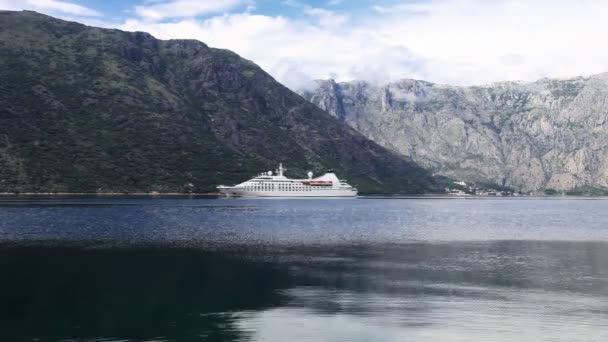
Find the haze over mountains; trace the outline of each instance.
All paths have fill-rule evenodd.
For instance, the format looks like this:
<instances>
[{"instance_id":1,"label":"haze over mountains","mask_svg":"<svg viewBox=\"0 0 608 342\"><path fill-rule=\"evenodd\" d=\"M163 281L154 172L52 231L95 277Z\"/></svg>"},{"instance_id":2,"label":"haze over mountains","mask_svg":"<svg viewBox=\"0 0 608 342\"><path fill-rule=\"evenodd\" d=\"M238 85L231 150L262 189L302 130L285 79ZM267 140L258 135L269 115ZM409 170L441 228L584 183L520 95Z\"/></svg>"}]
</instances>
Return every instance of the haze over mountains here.
<instances>
[{"instance_id":1,"label":"haze over mountains","mask_svg":"<svg viewBox=\"0 0 608 342\"><path fill-rule=\"evenodd\" d=\"M365 192L420 192L436 190L435 181L428 172L394 152L385 149L280 84L255 64L227 50L214 49L194 40L159 40L146 33L97 28L53 18L33 12L0 11L0 165L0 191L42 192L193 191L197 192L212 191L217 184L241 181L258 172L273 169L279 161L285 163L291 176L304 175L307 170L319 172L331 167Z\"/></svg>"},{"instance_id":2,"label":"haze over mountains","mask_svg":"<svg viewBox=\"0 0 608 342\"><path fill-rule=\"evenodd\" d=\"M456 178L472 181L489 181L529 191L535 191L550 188L565 190L586 186L604 188L608 186L608 73L585 78L581 77L570 79L544 79L530 83L506 82L483 86L461 87L441 85L409 79L383 85L375 85L362 81L337 83L332 80L319 81L317 90L301 92L304 97L378 143L411 158L421 165L435 172Z\"/></svg>"}]
</instances>

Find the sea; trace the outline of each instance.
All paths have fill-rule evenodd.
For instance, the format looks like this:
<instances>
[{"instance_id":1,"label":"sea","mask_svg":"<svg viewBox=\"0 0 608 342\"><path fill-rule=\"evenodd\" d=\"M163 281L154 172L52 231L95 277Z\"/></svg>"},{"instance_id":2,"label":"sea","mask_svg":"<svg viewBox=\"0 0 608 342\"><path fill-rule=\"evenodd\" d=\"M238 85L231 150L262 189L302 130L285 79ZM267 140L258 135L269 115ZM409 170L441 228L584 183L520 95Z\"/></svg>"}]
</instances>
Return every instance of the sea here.
<instances>
[{"instance_id":1,"label":"sea","mask_svg":"<svg viewBox=\"0 0 608 342\"><path fill-rule=\"evenodd\" d=\"M0 198L0 342L35 341L255 341L284 342L363 341L368 342L439 341L608 342L608 200L585 198L364 197L353 199L236 199L191 197L42 197L8 196Z\"/></svg>"}]
</instances>

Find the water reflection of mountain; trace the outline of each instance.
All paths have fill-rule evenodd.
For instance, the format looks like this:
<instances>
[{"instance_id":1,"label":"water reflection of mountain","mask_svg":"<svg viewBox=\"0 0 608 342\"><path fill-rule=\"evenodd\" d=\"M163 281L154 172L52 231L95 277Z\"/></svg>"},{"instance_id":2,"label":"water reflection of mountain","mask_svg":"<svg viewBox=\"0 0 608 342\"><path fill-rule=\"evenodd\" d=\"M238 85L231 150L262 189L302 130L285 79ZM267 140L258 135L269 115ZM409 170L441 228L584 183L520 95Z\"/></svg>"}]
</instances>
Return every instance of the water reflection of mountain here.
<instances>
[{"instance_id":1,"label":"water reflection of mountain","mask_svg":"<svg viewBox=\"0 0 608 342\"><path fill-rule=\"evenodd\" d=\"M284 299L277 290L289 287L289 278L283 269L264 263L233 258L228 255L191 250L163 248L115 249L87 249L75 247L17 247L3 246L0 251L0 341L56 341L73 339L78 341L100 338L130 339L135 340L222 341L243 340L247 335L235 327L232 312L247 310L260 310L282 304Z\"/></svg>"},{"instance_id":2,"label":"water reflection of mountain","mask_svg":"<svg viewBox=\"0 0 608 342\"><path fill-rule=\"evenodd\" d=\"M0 246L0 341L101 341L201 341L376 341L444 341L453 336L487 341L498 329L504 332L496 341L520 340L524 330L529 341L543 340L556 341L605 336L608 254L605 242L501 241L391 244L352 244L284 245L267 243L255 246L227 245L186 248L179 242L162 244L104 248L95 243L78 247L51 246L49 242L28 247L23 243Z\"/></svg>"},{"instance_id":3,"label":"water reflection of mountain","mask_svg":"<svg viewBox=\"0 0 608 342\"><path fill-rule=\"evenodd\" d=\"M533 295L536 300L562 300L574 296L603 298L607 290L608 256L605 243L583 242L513 241L487 241L480 242L422 243L324 247L292 249L287 252L292 273L300 276L296 281L299 286L287 292L291 306L310 308L320 314L376 315L380 312L390 311L425 315L434 309L431 303L435 300L464 302L473 300L478 303L518 302L522 296Z\"/></svg>"}]
</instances>

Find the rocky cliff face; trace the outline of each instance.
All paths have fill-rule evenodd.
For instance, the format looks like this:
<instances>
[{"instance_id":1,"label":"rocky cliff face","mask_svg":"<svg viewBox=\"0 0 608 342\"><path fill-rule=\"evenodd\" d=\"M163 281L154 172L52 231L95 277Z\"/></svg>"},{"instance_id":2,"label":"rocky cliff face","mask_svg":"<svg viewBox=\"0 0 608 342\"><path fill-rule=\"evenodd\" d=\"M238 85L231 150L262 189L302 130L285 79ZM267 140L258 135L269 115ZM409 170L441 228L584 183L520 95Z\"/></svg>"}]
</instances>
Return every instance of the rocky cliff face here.
<instances>
[{"instance_id":1,"label":"rocky cliff face","mask_svg":"<svg viewBox=\"0 0 608 342\"><path fill-rule=\"evenodd\" d=\"M320 81L316 90L303 92L303 97L342 120L366 136L384 146L411 158L420 164L438 173L460 179L489 181L530 191L548 188L567 189L583 186L608 187L608 73L587 78L582 77L564 80L544 79L531 83L505 82L486 86L458 87L439 85L417 80L404 80L382 86L361 82L336 83L332 80Z\"/></svg>"},{"instance_id":2,"label":"rocky cliff face","mask_svg":"<svg viewBox=\"0 0 608 342\"><path fill-rule=\"evenodd\" d=\"M213 191L216 184L240 182L260 171L272 169L281 161L288 166L290 176L304 175L308 169L320 172L332 167L363 191L374 192L422 192L434 189L434 181L424 169L375 143L283 86L256 65L230 51L210 48L202 42L190 40L158 40L146 33L103 29L57 19L31 12L0 11L0 191L114 192L119 191Z\"/></svg>"}]
</instances>

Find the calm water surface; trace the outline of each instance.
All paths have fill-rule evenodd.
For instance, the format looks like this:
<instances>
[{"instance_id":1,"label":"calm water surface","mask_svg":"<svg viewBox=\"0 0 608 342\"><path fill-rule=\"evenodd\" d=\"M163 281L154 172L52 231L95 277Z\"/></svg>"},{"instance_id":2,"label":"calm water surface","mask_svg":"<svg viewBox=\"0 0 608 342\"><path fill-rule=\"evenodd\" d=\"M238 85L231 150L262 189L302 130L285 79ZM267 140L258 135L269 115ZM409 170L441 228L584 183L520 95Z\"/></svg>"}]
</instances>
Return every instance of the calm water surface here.
<instances>
[{"instance_id":1,"label":"calm water surface","mask_svg":"<svg viewBox=\"0 0 608 342\"><path fill-rule=\"evenodd\" d=\"M608 201L568 199L288 199L108 199L36 199L0 198L0 341L410 341L608 341Z\"/></svg>"}]
</instances>

